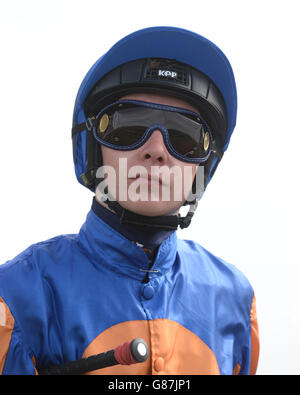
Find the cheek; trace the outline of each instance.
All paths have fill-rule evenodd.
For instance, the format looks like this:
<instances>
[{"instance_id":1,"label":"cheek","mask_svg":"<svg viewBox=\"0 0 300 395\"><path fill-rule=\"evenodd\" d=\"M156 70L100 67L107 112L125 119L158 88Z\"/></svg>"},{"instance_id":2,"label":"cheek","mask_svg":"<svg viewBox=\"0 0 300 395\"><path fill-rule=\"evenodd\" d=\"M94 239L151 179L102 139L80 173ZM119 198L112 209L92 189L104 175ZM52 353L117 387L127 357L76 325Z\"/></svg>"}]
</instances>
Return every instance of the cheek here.
<instances>
[{"instance_id":1,"label":"cheek","mask_svg":"<svg viewBox=\"0 0 300 395\"><path fill-rule=\"evenodd\" d=\"M179 173L182 181L182 185L184 185L184 184L188 187L189 185L192 186L193 181L195 177L198 166L198 165L193 164L185 163L181 161L176 161L173 165L177 166L180 170Z\"/></svg>"},{"instance_id":2,"label":"cheek","mask_svg":"<svg viewBox=\"0 0 300 395\"><path fill-rule=\"evenodd\" d=\"M109 166L114 168L117 175L119 174L120 170L120 168L125 166L127 168L127 172L134 161L134 151L120 151L116 150L103 146L101 146L102 158L102 165L105 166ZM123 160L120 162L121 158ZM121 169L124 170L124 168Z\"/></svg>"},{"instance_id":3,"label":"cheek","mask_svg":"<svg viewBox=\"0 0 300 395\"><path fill-rule=\"evenodd\" d=\"M103 146L101 146L102 158L102 164L106 166L110 166L114 167L117 172L119 164L119 159L122 158L126 158L126 152L124 152L116 150Z\"/></svg>"},{"instance_id":4,"label":"cheek","mask_svg":"<svg viewBox=\"0 0 300 395\"><path fill-rule=\"evenodd\" d=\"M116 155L114 155L114 150L104 146L101 146L102 158L102 165L108 166L112 166L114 161L114 159Z\"/></svg>"}]
</instances>

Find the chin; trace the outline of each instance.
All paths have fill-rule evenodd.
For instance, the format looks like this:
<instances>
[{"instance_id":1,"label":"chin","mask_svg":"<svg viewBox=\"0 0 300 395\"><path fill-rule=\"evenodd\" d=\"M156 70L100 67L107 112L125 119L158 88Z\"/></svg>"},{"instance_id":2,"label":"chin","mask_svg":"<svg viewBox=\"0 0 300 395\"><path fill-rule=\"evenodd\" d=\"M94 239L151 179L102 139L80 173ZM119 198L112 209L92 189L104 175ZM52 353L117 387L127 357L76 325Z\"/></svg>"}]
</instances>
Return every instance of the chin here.
<instances>
[{"instance_id":1,"label":"chin","mask_svg":"<svg viewBox=\"0 0 300 395\"><path fill-rule=\"evenodd\" d=\"M147 216L155 216L172 215L176 215L181 205L174 201L172 205L170 202L160 202L162 201L154 202L140 201L134 202L130 202L120 202L121 206L128 210L132 211L136 214Z\"/></svg>"}]
</instances>

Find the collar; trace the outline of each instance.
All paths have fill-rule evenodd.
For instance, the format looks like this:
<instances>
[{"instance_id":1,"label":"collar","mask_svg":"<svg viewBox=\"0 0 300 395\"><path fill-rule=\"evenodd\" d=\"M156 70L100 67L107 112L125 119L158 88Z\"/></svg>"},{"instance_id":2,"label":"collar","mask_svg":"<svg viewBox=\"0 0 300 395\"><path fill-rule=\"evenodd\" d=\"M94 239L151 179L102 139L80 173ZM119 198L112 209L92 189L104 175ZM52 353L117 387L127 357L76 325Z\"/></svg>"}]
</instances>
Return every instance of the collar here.
<instances>
[{"instance_id":1,"label":"collar","mask_svg":"<svg viewBox=\"0 0 300 395\"><path fill-rule=\"evenodd\" d=\"M148 256L151 258L156 249L166 239L174 232L174 230L148 229L143 229L132 224L126 224L120 223L120 218L116 214L109 210L98 202L94 196L92 205L92 209L96 215L110 226L120 233L128 239L138 245L142 248L147 252L148 250Z\"/></svg>"},{"instance_id":2,"label":"collar","mask_svg":"<svg viewBox=\"0 0 300 395\"><path fill-rule=\"evenodd\" d=\"M110 268L110 269L137 279L143 280L148 270L149 264L149 259L143 250L97 216L93 210L91 209L87 216L86 221L81 228L78 237L79 244L84 250L92 261L97 265L104 265ZM157 255L149 273L149 280L158 276L164 275L172 266L176 258L177 248L177 236L175 231L169 237L162 242L158 249Z\"/></svg>"}]
</instances>

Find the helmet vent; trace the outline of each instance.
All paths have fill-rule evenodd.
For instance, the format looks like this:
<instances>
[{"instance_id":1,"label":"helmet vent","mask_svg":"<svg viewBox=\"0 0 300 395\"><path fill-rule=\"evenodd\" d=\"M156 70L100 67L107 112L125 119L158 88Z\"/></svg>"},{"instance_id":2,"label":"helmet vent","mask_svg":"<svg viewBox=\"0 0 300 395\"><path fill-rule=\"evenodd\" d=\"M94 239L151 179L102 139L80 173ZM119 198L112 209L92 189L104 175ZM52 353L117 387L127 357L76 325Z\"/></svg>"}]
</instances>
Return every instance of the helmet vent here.
<instances>
[{"instance_id":1,"label":"helmet vent","mask_svg":"<svg viewBox=\"0 0 300 395\"><path fill-rule=\"evenodd\" d=\"M179 64L177 61L165 59L148 59L144 76L144 79L151 80L167 81L171 81L182 84L187 85L188 83L188 73L187 68L183 65Z\"/></svg>"}]
</instances>

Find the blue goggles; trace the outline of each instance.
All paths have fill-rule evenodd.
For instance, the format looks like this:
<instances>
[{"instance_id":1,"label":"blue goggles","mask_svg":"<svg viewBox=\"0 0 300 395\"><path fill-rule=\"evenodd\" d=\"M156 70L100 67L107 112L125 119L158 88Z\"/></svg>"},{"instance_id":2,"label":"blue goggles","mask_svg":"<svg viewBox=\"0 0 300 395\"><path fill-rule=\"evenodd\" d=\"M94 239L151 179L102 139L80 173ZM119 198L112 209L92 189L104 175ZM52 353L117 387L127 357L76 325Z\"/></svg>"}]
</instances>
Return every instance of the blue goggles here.
<instances>
[{"instance_id":1,"label":"blue goggles","mask_svg":"<svg viewBox=\"0 0 300 395\"><path fill-rule=\"evenodd\" d=\"M165 145L171 155L182 161L193 163L202 163L207 160L212 150L213 141L210 129L205 121L196 113L189 110L171 106L132 100L120 100L103 108L97 115L93 121L93 126L92 130L95 138L100 144L113 149L123 151L134 150L142 146L149 138L154 130L158 130L162 133Z\"/></svg>"}]
</instances>

